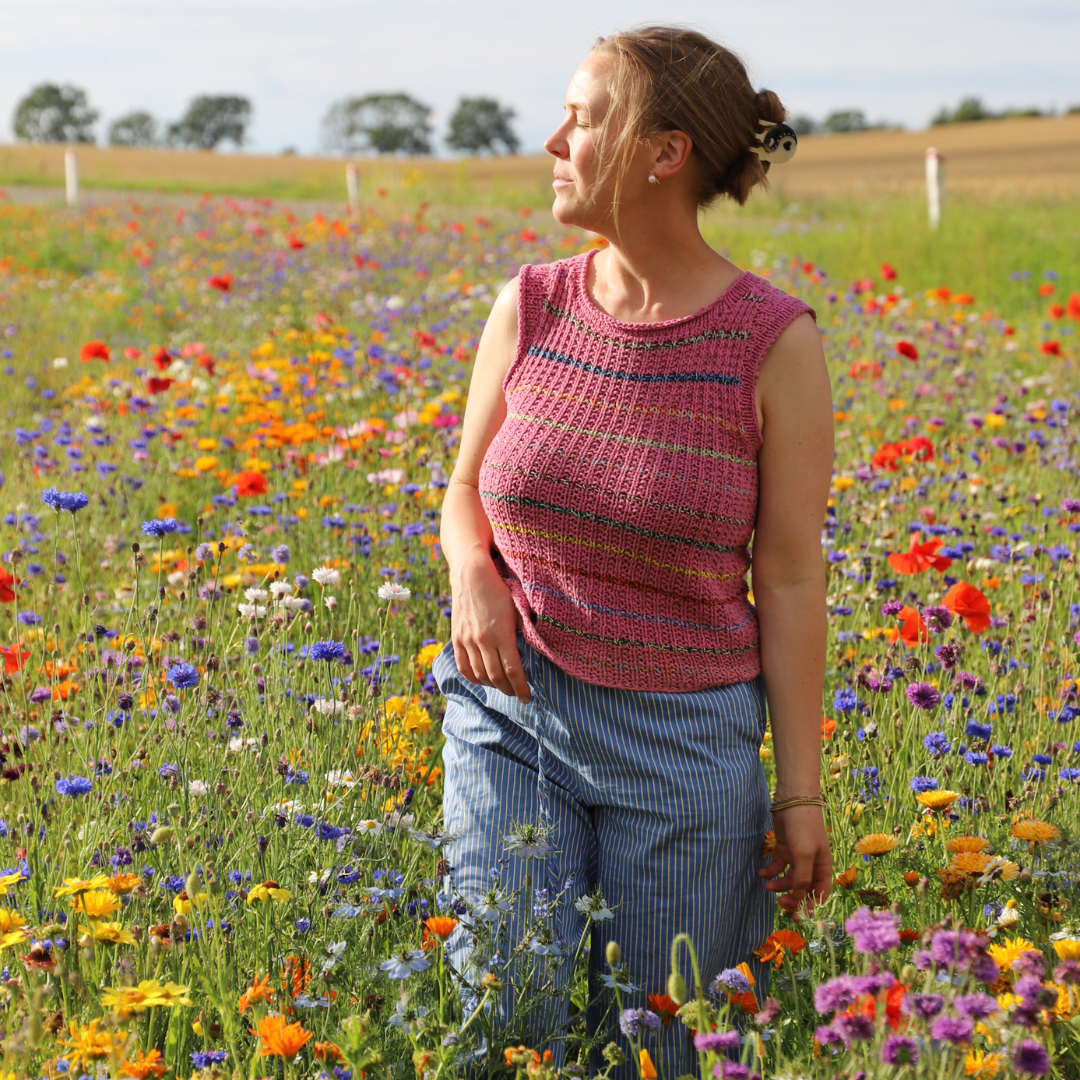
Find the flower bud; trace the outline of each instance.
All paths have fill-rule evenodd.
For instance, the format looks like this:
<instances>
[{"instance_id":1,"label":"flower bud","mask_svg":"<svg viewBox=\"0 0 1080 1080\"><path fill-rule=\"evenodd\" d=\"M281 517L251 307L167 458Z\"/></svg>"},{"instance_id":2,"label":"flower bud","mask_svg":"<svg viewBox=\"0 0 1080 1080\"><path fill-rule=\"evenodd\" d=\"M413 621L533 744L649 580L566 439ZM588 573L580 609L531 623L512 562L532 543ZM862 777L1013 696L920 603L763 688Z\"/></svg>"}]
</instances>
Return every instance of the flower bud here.
<instances>
[{"instance_id":1,"label":"flower bud","mask_svg":"<svg viewBox=\"0 0 1080 1080\"><path fill-rule=\"evenodd\" d=\"M672 972L669 976L667 982L667 992L669 997L678 1004L681 1005L685 1003L687 999L687 989L685 981L679 972Z\"/></svg>"},{"instance_id":2,"label":"flower bud","mask_svg":"<svg viewBox=\"0 0 1080 1080\"><path fill-rule=\"evenodd\" d=\"M615 967L620 963L621 957L621 950L619 945L616 941L612 940L607 943L605 953L606 961L610 967Z\"/></svg>"},{"instance_id":3,"label":"flower bud","mask_svg":"<svg viewBox=\"0 0 1080 1080\"><path fill-rule=\"evenodd\" d=\"M174 838L175 834L173 829L168 826L160 826L153 831L150 837L151 844L156 846L160 844L166 843Z\"/></svg>"}]
</instances>

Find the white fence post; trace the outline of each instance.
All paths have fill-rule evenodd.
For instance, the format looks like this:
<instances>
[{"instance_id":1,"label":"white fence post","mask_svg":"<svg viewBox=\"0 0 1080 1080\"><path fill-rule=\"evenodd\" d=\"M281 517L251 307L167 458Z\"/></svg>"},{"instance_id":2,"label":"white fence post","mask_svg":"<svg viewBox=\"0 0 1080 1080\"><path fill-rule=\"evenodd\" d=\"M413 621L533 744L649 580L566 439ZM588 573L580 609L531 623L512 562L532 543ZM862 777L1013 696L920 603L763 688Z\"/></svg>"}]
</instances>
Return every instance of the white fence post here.
<instances>
[{"instance_id":1,"label":"white fence post","mask_svg":"<svg viewBox=\"0 0 1080 1080\"><path fill-rule=\"evenodd\" d=\"M349 209L352 214L359 213L359 185L356 165L351 162L346 164L346 184Z\"/></svg>"},{"instance_id":2,"label":"white fence post","mask_svg":"<svg viewBox=\"0 0 1080 1080\"><path fill-rule=\"evenodd\" d=\"M944 199L945 175L945 158L935 147L926 149L925 162L928 213L929 224L932 229L938 228L940 221L942 204Z\"/></svg>"},{"instance_id":3,"label":"white fence post","mask_svg":"<svg viewBox=\"0 0 1080 1080\"><path fill-rule=\"evenodd\" d=\"M76 206L78 199L78 174L76 156L73 149L67 148L64 154L66 201L68 206Z\"/></svg>"}]
</instances>

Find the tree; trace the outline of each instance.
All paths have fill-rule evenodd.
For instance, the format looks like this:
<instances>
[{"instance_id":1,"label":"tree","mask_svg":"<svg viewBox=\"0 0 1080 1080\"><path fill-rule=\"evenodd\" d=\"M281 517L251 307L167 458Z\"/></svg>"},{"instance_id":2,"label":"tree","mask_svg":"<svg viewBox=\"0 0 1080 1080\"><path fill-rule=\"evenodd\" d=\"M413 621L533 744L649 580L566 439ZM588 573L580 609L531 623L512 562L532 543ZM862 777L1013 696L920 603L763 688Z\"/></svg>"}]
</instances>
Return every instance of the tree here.
<instances>
[{"instance_id":1,"label":"tree","mask_svg":"<svg viewBox=\"0 0 1080 1080\"><path fill-rule=\"evenodd\" d=\"M168 140L170 144L195 149L213 150L223 141L232 141L237 148L243 145L246 129L252 116L252 105L249 99L241 96L214 95L201 95L192 100L184 116L168 126Z\"/></svg>"},{"instance_id":2,"label":"tree","mask_svg":"<svg viewBox=\"0 0 1080 1080\"><path fill-rule=\"evenodd\" d=\"M814 133L818 130L818 125L812 117L805 115L798 115L786 122L792 127L798 136L810 135Z\"/></svg>"},{"instance_id":3,"label":"tree","mask_svg":"<svg viewBox=\"0 0 1080 1080\"><path fill-rule=\"evenodd\" d=\"M520 142L510 125L515 113L512 108L503 108L494 98L461 98L450 120L446 143L452 149L475 154L485 151L494 153L496 144L501 144L507 153L513 154L517 152Z\"/></svg>"},{"instance_id":4,"label":"tree","mask_svg":"<svg viewBox=\"0 0 1080 1080\"><path fill-rule=\"evenodd\" d=\"M862 110L857 109L835 110L827 116L822 125L822 130L835 133L865 131L869 126L865 114Z\"/></svg>"},{"instance_id":5,"label":"tree","mask_svg":"<svg viewBox=\"0 0 1080 1080\"><path fill-rule=\"evenodd\" d=\"M131 147L152 147L158 144L158 124L150 113L140 110L135 110L124 115L111 123L108 130L108 141L110 146Z\"/></svg>"},{"instance_id":6,"label":"tree","mask_svg":"<svg viewBox=\"0 0 1080 1080\"><path fill-rule=\"evenodd\" d=\"M37 86L17 104L13 122L16 138L36 142L94 143L95 139L92 128L99 115L98 111L90 108L85 90L68 84L61 86L45 83Z\"/></svg>"},{"instance_id":7,"label":"tree","mask_svg":"<svg viewBox=\"0 0 1080 1080\"><path fill-rule=\"evenodd\" d=\"M986 108L981 98L976 96L970 96L961 100L955 110L950 110L946 107L942 108L931 121L933 125L949 123L978 121L988 119L997 119L999 115Z\"/></svg>"},{"instance_id":8,"label":"tree","mask_svg":"<svg viewBox=\"0 0 1080 1080\"><path fill-rule=\"evenodd\" d=\"M323 120L324 141L328 148L348 153L372 150L381 153L431 154L432 150L430 140L432 130L429 119L432 109L403 92L370 94L365 96L343 99L332 106Z\"/></svg>"}]
</instances>

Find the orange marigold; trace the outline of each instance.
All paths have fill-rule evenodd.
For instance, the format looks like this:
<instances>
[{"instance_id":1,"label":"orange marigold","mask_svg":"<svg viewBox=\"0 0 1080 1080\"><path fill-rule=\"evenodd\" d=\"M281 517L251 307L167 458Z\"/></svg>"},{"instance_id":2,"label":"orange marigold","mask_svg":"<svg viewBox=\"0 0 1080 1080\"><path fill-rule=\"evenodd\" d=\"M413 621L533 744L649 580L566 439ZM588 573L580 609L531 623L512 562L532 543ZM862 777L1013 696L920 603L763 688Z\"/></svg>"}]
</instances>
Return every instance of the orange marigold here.
<instances>
[{"instance_id":1,"label":"orange marigold","mask_svg":"<svg viewBox=\"0 0 1080 1080\"><path fill-rule=\"evenodd\" d=\"M138 1051L135 1060L125 1062L121 1069L121 1076L133 1080L146 1080L150 1077L160 1078L169 1069L161 1054L156 1048L145 1054L142 1050Z\"/></svg>"},{"instance_id":2,"label":"orange marigold","mask_svg":"<svg viewBox=\"0 0 1080 1080\"><path fill-rule=\"evenodd\" d=\"M273 992L270 988L269 976L259 976L257 972L253 983L238 999L238 1009L242 1013L252 1005L258 1002L273 1002Z\"/></svg>"},{"instance_id":3,"label":"orange marigold","mask_svg":"<svg viewBox=\"0 0 1080 1080\"><path fill-rule=\"evenodd\" d=\"M766 939L761 948L755 951L755 955L764 963L774 962L777 971L781 967L786 955L794 956L806 947L807 942L805 938L797 932L785 929L772 932Z\"/></svg>"},{"instance_id":4,"label":"orange marigold","mask_svg":"<svg viewBox=\"0 0 1080 1080\"><path fill-rule=\"evenodd\" d=\"M878 857L891 851L899 845L900 841L892 834L873 833L861 838L855 845L856 854Z\"/></svg>"},{"instance_id":5,"label":"orange marigold","mask_svg":"<svg viewBox=\"0 0 1080 1080\"><path fill-rule=\"evenodd\" d=\"M1060 836L1060 831L1056 826L1037 819L1029 819L1016 822L1010 830L1012 835L1020 839L1029 841L1033 843L1055 840Z\"/></svg>"},{"instance_id":6,"label":"orange marigold","mask_svg":"<svg viewBox=\"0 0 1080 1080\"><path fill-rule=\"evenodd\" d=\"M260 1040L259 1057L278 1056L291 1060L313 1036L312 1032L307 1030L298 1022L288 1024L285 1017L279 1014L266 1016L258 1022L257 1029L249 1029L250 1033L258 1036Z\"/></svg>"},{"instance_id":7,"label":"orange marigold","mask_svg":"<svg viewBox=\"0 0 1080 1080\"><path fill-rule=\"evenodd\" d=\"M937 790L921 792L916 795L916 801L933 811L940 812L947 811L959 796L959 792L942 789Z\"/></svg>"},{"instance_id":8,"label":"orange marigold","mask_svg":"<svg viewBox=\"0 0 1080 1080\"><path fill-rule=\"evenodd\" d=\"M857 878L857 868L852 866L837 876L834 880L835 885L842 888L850 888L855 882Z\"/></svg>"},{"instance_id":9,"label":"orange marigold","mask_svg":"<svg viewBox=\"0 0 1080 1080\"><path fill-rule=\"evenodd\" d=\"M953 853L982 852L988 849L989 841L983 837L973 836L961 836L949 839L945 843L946 849Z\"/></svg>"},{"instance_id":10,"label":"orange marigold","mask_svg":"<svg viewBox=\"0 0 1080 1080\"><path fill-rule=\"evenodd\" d=\"M954 854L949 864L950 869L963 871L968 874L982 874L993 858L989 853L978 851L969 851Z\"/></svg>"},{"instance_id":11,"label":"orange marigold","mask_svg":"<svg viewBox=\"0 0 1080 1080\"><path fill-rule=\"evenodd\" d=\"M459 920L451 917L441 916L434 916L426 920L424 924L433 935L441 940L447 939L453 932Z\"/></svg>"}]
</instances>

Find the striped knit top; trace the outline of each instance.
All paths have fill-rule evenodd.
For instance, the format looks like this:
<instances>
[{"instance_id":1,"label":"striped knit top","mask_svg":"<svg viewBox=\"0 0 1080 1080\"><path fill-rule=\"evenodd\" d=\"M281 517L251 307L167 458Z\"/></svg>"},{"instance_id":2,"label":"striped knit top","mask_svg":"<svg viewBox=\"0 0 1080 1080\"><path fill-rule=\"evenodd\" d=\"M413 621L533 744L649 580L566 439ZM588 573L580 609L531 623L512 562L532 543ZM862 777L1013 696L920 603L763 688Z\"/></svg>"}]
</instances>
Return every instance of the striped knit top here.
<instances>
[{"instance_id":1,"label":"striped knit top","mask_svg":"<svg viewBox=\"0 0 1080 1080\"><path fill-rule=\"evenodd\" d=\"M760 672L757 622L746 582L757 505L759 432L754 391L761 360L784 328L809 306L746 271L713 303L690 317L647 323L622 323L596 308L585 287L591 251L553 264L524 266L519 274L518 347L503 384L508 414L482 460L479 492L494 535L493 559L522 616L527 642L569 674L586 682L638 691L686 692L749 680Z\"/></svg>"}]
</instances>

